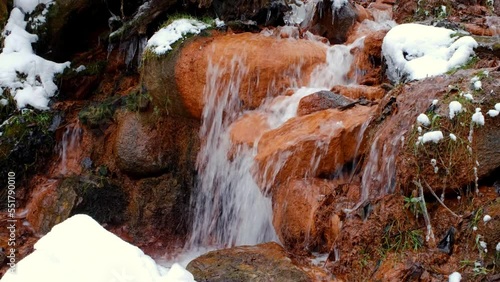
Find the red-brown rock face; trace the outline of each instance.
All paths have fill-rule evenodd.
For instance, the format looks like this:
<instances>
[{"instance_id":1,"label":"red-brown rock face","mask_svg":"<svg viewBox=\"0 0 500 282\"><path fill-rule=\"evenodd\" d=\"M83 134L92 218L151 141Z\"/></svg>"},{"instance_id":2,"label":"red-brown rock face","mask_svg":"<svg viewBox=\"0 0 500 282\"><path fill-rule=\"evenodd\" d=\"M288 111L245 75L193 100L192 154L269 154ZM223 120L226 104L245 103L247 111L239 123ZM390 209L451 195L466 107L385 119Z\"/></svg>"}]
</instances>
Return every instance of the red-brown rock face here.
<instances>
[{"instance_id":1,"label":"red-brown rock face","mask_svg":"<svg viewBox=\"0 0 500 282\"><path fill-rule=\"evenodd\" d=\"M370 107L363 107L359 106L345 111L341 111L334 109L325 110L308 115L290 119L282 126L274 130L265 133L259 143L258 152L255 158L258 165L258 176L262 186L268 189L279 183L285 183L288 179L331 174L348 162L354 159L364 151L365 147L364 139L359 137L364 124L368 122L375 109Z\"/></svg>"},{"instance_id":2,"label":"red-brown rock face","mask_svg":"<svg viewBox=\"0 0 500 282\"><path fill-rule=\"evenodd\" d=\"M337 215L328 216L324 221L317 222L318 210L321 205L323 198L331 193L334 187L333 182L319 179L298 179L290 181L288 184L280 185L277 189L273 196L273 224L280 240L288 250L292 250L298 253L304 252L304 250L319 247L328 250L338 235L340 231L341 224L340 219ZM322 238L326 238L325 242L320 242Z\"/></svg>"},{"instance_id":3,"label":"red-brown rock face","mask_svg":"<svg viewBox=\"0 0 500 282\"><path fill-rule=\"evenodd\" d=\"M326 56L326 45L306 40L288 39L281 39L260 34L242 33L244 34L232 34L210 38L199 38L183 48L176 63L175 74L175 81L183 104L189 114L196 118L200 118L205 103L203 91L206 83L207 73L214 70L208 68L209 62L223 66L228 66L232 64L242 64L244 73L240 87L240 96L243 106L249 108L254 108L260 105L263 99L269 95L274 96L282 93L294 81L299 81L299 85L306 83L309 75L316 65L325 62ZM223 80L231 79L229 72L224 74Z\"/></svg>"}]
</instances>

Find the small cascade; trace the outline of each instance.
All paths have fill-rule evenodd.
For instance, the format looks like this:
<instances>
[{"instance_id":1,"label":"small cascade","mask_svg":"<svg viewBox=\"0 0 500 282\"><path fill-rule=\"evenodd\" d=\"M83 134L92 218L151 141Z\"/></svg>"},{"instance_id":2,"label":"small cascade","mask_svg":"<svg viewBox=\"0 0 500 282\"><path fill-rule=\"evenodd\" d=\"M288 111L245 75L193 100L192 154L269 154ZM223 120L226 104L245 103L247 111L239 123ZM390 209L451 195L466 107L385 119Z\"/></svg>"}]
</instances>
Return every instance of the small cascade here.
<instances>
[{"instance_id":1,"label":"small cascade","mask_svg":"<svg viewBox=\"0 0 500 282\"><path fill-rule=\"evenodd\" d=\"M228 62L209 62L204 93L206 101L203 113L200 135L204 141L197 160L199 179L192 205L195 209L193 219L194 223L191 237L185 248L188 251L209 246L224 247L246 244L256 244L277 239L272 223L272 210L271 199L264 196L261 189L266 190L266 184L260 186L256 183L254 174L255 162L254 158L257 153L257 143L251 148L245 145L241 145L235 148L230 139L230 125L242 115L239 97L246 93L239 93L241 84L248 71L245 66L245 58L234 58ZM297 80L291 85L296 85L293 95L268 98L256 111L267 115L270 128L278 128L291 118L295 117L300 99L321 90L328 90L335 85L350 83L347 74L353 61L352 48L362 46L363 41L359 40L348 46L335 45L329 48L326 64L318 66L311 76L310 87L300 87L300 68L294 68L293 75ZM315 171L322 157L328 149L330 142L318 142L316 151L311 157L311 174ZM269 164L268 173L275 173L289 156L285 152L279 159ZM326 137L333 132L337 122L333 121L324 124L321 131ZM276 96L275 87L268 85L268 97ZM266 177L267 180L275 177Z\"/></svg>"},{"instance_id":2,"label":"small cascade","mask_svg":"<svg viewBox=\"0 0 500 282\"><path fill-rule=\"evenodd\" d=\"M207 83L205 87L206 104L204 108L200 136L205 139L198 157L197 164L200 176L194 202L195 208L192 234L186 249L208 246L216 246L221 247L248 244L256 244L261 242L277 240L272 225L272 215L271 200L263 196L251 173L253 162L254 149L240 147L232 160L228 159L228 155L232 148L229 133L229 126L241 113L238 96L241 84L247 71L244 58L234 58L228 63L209 63L207 74Z\"/></svg>"},{"instance_id":3,"label":"small cascade","mask_svg":"<svg viewBox=\"0 0 500 282\"><path fill-rule=\"evenodd\" d=\"M60 143L58 145L59 151L60 163L55 173L65 175L71 172L77 172L74 167L79 168L78 159L80 147L80 143L82 139L82 135L83 131L78 122L76 123L67 125L64 129Z\"/></svg>"}]
</instances>

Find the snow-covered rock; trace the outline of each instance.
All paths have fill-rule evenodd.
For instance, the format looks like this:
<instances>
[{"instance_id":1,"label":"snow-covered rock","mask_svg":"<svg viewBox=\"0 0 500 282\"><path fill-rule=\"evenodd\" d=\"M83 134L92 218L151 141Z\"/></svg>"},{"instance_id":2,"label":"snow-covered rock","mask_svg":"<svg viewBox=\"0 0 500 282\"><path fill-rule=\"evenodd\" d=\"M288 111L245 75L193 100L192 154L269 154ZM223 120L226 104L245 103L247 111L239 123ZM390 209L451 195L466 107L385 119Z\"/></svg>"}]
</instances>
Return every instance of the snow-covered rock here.
<instances>
[{"instance_id":1,"label":"snow-covered rock","mask_svg":"<svg viewBox=\"0 0 500 282\"><path fill-rule=\"evenodd\" d=\"M472 37L468 36L461 37L453 36L455 32L449 29L418 24L411 23L409 24L402 24L393 28L389 31L384 39L382 46L382 52L387 61L388 68L387 73L389 79L395 82L414 80L442 74L452 69L465 64L474 53L473 49L477 47L477 43Z\"/></svg>"}]
</instances>

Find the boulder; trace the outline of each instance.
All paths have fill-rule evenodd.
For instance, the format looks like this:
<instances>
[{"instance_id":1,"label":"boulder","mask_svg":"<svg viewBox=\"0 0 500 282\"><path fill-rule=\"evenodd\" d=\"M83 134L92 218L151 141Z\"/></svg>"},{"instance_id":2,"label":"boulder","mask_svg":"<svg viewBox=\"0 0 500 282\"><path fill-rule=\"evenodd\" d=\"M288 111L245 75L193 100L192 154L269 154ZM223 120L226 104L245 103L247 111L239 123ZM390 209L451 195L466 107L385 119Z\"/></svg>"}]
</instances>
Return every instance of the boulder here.
<instances>
[{"instance_id":1,"label":"boulder","mask_svg":"<svg viewBox=\"0 0 500 282\"><path fill-rule=\"evenodd\" d=\"M182 166L185 166L187 170L193 171L195 159L199 148L199 139L198 135L199 123L195 120L183 118L173 118L168 116L159 120L155 120L154 114L129 113L123 115L119 120L114 147L115 159L117 165L120 170L128 174L141 177L161 174L165 172L177 170Z\"/></svg>"},{"instance_id":2,"label":"boulder","mask_svg":"<svg viewBox=\"0 0 500 282\"><path fill-rule=\"evenodd\" d=\"M309 40L288 38L284 39L261 34L241 33L199 37L186 41L181 49L162 57L148 59L144 64L143 78L149 93L153 98L153 103L160 109L166 109L169 113L200 118L206 99L204 91L205 87L217 87L225 90L230 77L239 77L234 86L239 89L241 104L244 108L257 108L266 97L279 95L286 89L296 83L303 85L308 84L305 80L317 65L326 62L326 45ZM207 75L214 75L212 84L207 84ZM211 92L222 93L215 89Z\"/></svg>"},{"instance_id":3,"label":"boulder","mask_svg":"<svg viewBox=\"0 0 500 282\"><path fill-rule=\"evenodd\" d=\"M314 281L314 279L292 261L288 256L287 252L281 246L273 242L252 246L243 246L209 252L195 259L189 263L186 269L193 274L196 281L284 281Z\"/></svg>"},{"instance_id":4,"label":"boulder","mask_svg":"<svg viewBox=\"0 0 500 282\"><path fill-rule=\"evenodd\" d=\"M342 168L347 162L352 161L364 153L366 143L364 132L375 111L374 107L357 106L345 111L332 109L316 112L309 115L293 118L289 120L279 128L266 132L258 143L258 152L255 158L256 162L257 180L266 191L280 184L286 183L288 179L299 178L306 176L313 177L321 175L332 175L338 169Z\"/></svg>"},{"instance_id":5,"label":"boulder","mask_svg":"<svg viewBox=\"0 0 500 282\"><path fill-rule=\"evenodd\" d=\"M372 86L381 84L385 79L385 75L382 71L382 43L384 38L388 31L389 30L382 30L374 31L362 24L358 24L355 32L349 37L348 42L351 43L355 40L364 36L363 45L364 46L354 49L354 61L350 70L347 76L351 79L355 80L358 84Z\"/></svg>"},{"instance_id":6,"label":"boulder","mask_svg":"<svg viewBox=\"0 0 500 282\"><path fill-rule=\"evenodd\" d=\"M326 38L333 44L340 44L346 42L349 32L351 32L352 28L358 17L358 11L351 2L347 1L339 5L336 3L339 1L326 0L318 3L316 6L315 12L312 20L309 24L308 30L315 34Z\"/></svg>"},{"instance_id":7,"label":"boulder","mask_svg":"<svg viewBox=\"0 0 500 282\"><path fill-rule=\"evenodd\" d=\"M323 201L327 196L331 194L335 186L335 182L322 179L297 179L277 187L273 195L273 224L280 240L287 250L292 251L296 254L303 254L308 250L314 250L324 252L329 252L332 245L340 232L341 224L340 217L332 213L324 214L325 208Z\"/></svg>"},{"instance_id":8,"label":"boulder","mask_svg":"<svg viewBox=\"0 0 500 282\"><path fill-rule=\"evenodd\" d=\"M304 97L300 100L297 111L297 115L300 116L307 115L311 113L323 110L337 108L349 105L355 101L347 98L342 95L336 94L330 91L320 91Z\"/></svg>"},{"instance_id":9,"label":"boulder","mask_svg":"<svg viewBox=\"0 0 500 282\"><path fill-rule=\"evenodd\" d=\"M149 238L149 240L158 239L174 238L173 236L185 236L189 225L190 206L189 204L191 189L194 184L194 178L188 179L183 175L176 173L168 173L161 176L142 179L135 183L131 191L131 202L128 209L129 215L129 230L131 235L142 245L141 241L145 238Z\"/></svg>"}]
</instances>

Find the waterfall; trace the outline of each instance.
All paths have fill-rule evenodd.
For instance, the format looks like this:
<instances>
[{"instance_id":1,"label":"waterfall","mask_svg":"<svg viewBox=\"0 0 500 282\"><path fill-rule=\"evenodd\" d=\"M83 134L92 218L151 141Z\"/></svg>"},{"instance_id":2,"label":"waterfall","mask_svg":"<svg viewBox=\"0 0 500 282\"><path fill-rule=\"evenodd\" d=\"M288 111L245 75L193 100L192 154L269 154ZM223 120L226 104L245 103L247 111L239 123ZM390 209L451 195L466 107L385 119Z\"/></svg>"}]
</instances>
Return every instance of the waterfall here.
<instances>
[{"instance_id":1,"label":"waterfall","mask_svg":"<svg viewBox=\"0 0 500 282\"><path fill-rule=\"evenodd\" d=\"M209 245L222 247L246 244L255 244L268 241L277 240L272 225L272 211L271 200L262 194L251 173L251 168L254 162L255 149L244 147L235 148L237 151L232 159L227 158L233 148L229 133L229 126L242 112L239 105L239 96L240 86L247 72L244 58L235 57L227 63L219 62L210 62L208 67L206 85L204 91L206 102L203 113L200 134L203 144L198 156L197 167L200 175L194 199L195 210L192 235L188 243L188 248L201 247Z\"/></svg>"},{"instance_id":2,"label":"waterfall","mask_svg":"<svg viewBox=\"0 0 500 282\"><path fill-rule=\"evenodd\" d=\"M200 133L202 144L197 161L199 176L198 183L191 200L194 210L192 234L184 250L192 250L209 246L220 248L247 244L251 245L269 241L278 241L272 223L272 206L271 199L265 196L262 191L267 189L265 183L259 187L253 174L255 163L254 157L257 153L257 143L251 148L246 145L235 146L230 139L230 125L244 113L240 105L240 96L247 93L239 93L249 71L245 63L247 58L235 57L230 60L223 60L216 62L209 60L204 91L205 102ZM295 71L293 76L296 77L294 95L267 99L256 111L267 114L270 128L278 128L289 119L296 116L297 108L301 98L321 90L328 90L336 84L348 84L347 75L353 61L352 48L362 47L362 39L348 46L338 45L327 48L327 63L317 66L311 77L309 87L300 87L301 71ZM318 144L318 150L311 159L312 170L316 167L328 144ZM285 152L277 161L269 164L269 173L275 173L288 157ZM325 125L325 132L331 131L326 127L336 125L334 121ZM274 91L270 84L268 92ZM274 96L270 92L269 97Z\"/></svg>"}]
</instances>

